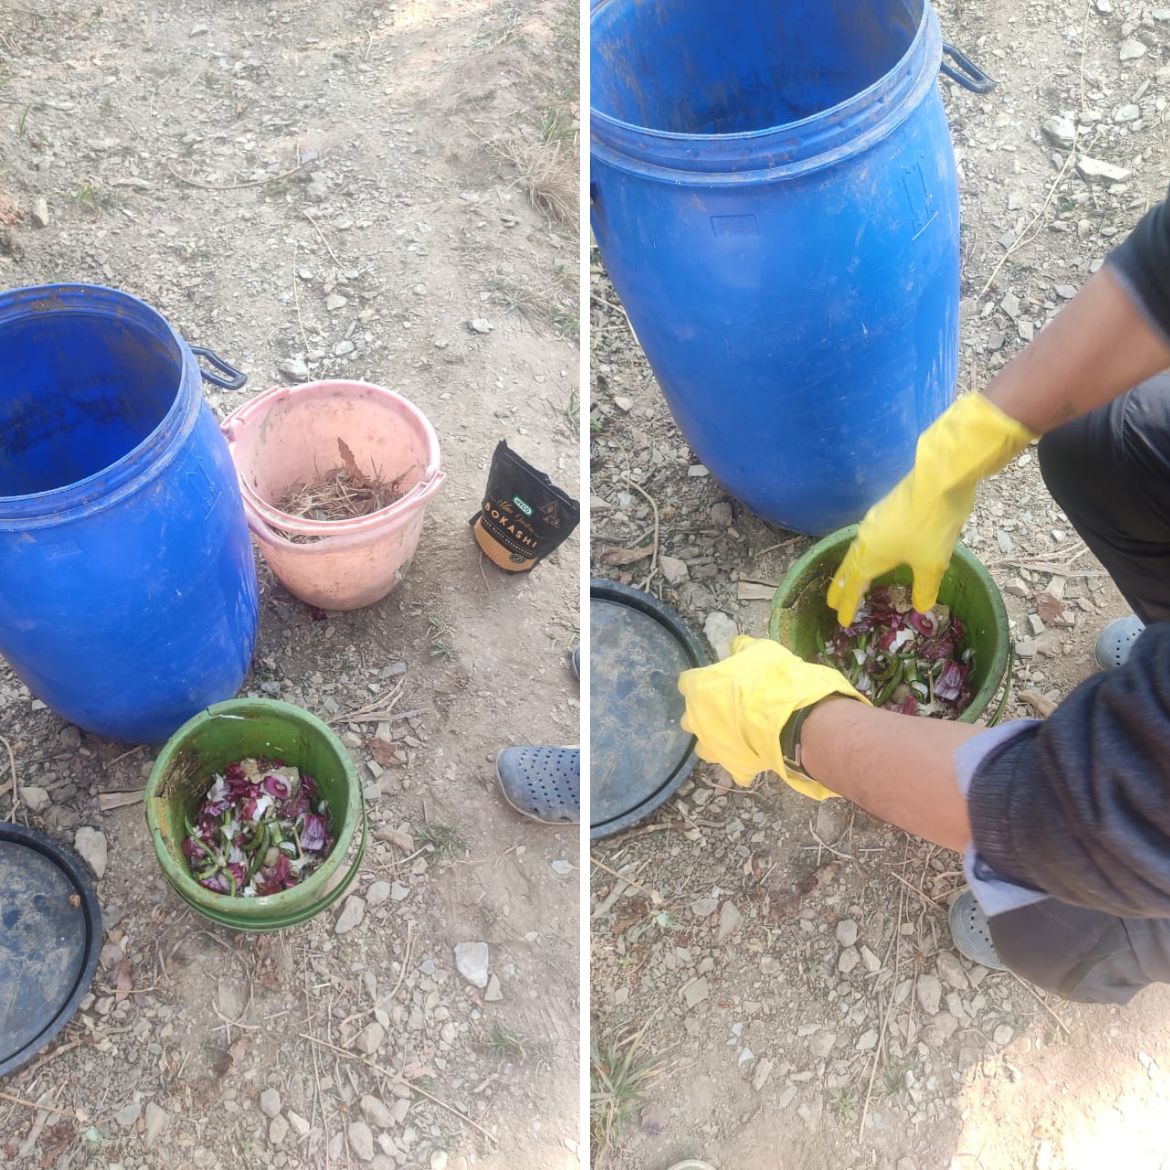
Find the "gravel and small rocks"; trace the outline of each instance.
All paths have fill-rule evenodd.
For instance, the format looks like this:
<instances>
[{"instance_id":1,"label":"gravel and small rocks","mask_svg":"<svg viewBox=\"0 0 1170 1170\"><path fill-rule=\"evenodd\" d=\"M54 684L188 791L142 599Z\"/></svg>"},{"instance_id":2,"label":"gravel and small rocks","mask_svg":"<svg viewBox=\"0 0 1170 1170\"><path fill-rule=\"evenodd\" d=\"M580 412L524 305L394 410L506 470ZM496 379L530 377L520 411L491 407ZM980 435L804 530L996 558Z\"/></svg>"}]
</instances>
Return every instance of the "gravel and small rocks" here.
<instances>
[{"instance_id":1,"label":"gravel and small rocks","mask_svg":"<svg viewBox=\"0 0 1170 1170\"><path fill-rule=\"evenodd\" d=\"M98 970L72 1021L31 1064L5 1077L0 1105L0 1165L18 1170L358 1167L420 1170L441 1150L461 1170L504 1150L509 1170L575 1170L579 1096L577 835L556 828L539 835L497 795L494 755L534 725L576 743L580 698L563 658L580 637L578 535L517 586L541 651L521 668L502 574L480 575L458 484L482 490L493 444L502 437L567 488L578 482L579 440L567 418L578 402L577 222L553 221L496 147L535 149L546 162L543 117L571 126L578 22L559 3L523 13L497 1L419 24L388 5L202 5L173 20L127 0L103 0L101 11L0 7L0 285L10 289L68 280L127 289L160 311L180 336L212 346L250 376L241 392L205 386L206 409L216 421L270 387L343 377L390 387L420 407L439 433L449 485L430 502L418 554L386 601L352 613L316 612L289 595L257 557L259 636L240 696L280 698L330 723L368 783L366 852L348 898L283 933L234 933L195 914L163 880L140 802L107 808L101 796L141 790L157 755L156 746L111 743L56 716L0 661L0 734L12 748L20 792L3 794L9 760L0 744L0 810L63 844L96 876L103 921ZM453 970L451 947L479 937L492 939L502 999L489 1004ZM526 1058L502 1061L491 1043L497 1023L522 1044ZM576 198L577 172L564 143L553 150ZM482 317L496 323L490 337L470 333L461 323ZM270 1087L281 1101L271 1117L259 1100ZM573 863L566 879L548 868L554 859ZM52 1113L10 1099L45 1100ZM367 1118L363 1097L386 1107Z\"/></svg>"}]
</instances>

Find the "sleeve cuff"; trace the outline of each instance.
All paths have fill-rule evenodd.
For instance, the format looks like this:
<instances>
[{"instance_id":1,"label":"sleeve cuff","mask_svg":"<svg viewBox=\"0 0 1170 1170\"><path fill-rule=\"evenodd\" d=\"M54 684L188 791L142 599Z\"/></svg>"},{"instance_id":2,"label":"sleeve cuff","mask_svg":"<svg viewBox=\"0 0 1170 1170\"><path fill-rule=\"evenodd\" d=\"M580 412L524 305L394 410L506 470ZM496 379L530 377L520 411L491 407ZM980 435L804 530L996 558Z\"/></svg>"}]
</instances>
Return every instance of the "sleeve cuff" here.
<instances>
[{"instance_id":1,"label":"sleeve cuff","mask_svg":"<svg viewBox=\"0 0 1170 1170\"><path fill-rule=\"evenodd\" d=\"M973 844L963 854L963 869L967 882L984 914L991 917L1045 900L1048 894L1002 879L982 859ZM988 730L966 741L953 753L957 785L963 796L968 797L973 777L979 766L990 752L1038 724L1039 720L1028 719L1012 721Z\"/></svg>"}]
</instances>

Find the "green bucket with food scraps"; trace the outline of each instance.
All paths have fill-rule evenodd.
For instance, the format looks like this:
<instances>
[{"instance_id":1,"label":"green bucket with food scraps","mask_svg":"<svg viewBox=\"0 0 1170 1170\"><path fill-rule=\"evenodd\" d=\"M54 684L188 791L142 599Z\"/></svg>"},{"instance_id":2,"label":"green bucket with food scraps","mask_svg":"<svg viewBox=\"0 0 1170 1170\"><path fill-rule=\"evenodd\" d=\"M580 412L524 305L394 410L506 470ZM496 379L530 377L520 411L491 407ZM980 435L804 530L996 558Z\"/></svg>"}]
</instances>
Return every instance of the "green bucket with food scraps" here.
<instances>
[{"instance_id":1,"label":"green bucket with food scraps","mask_svg":"<svg viewBox=\"0 0 1170 1170\"><path fill-rule=\"evenodd\" d=\"M362 863L366 842L365 808L360 779L345 748L331 730L307 710L274 700L236 699L210 706L181 727L164 746L153 767L145 792L146 816L156 854L168 882L188 904L209 920L239 930L254 932L276 931L302 923L336 902L351 885ZM214 893L197 883L182 848L188 824L216 775L224 772L228 765L255 756L280 760L312 776L328 810L329 831L336 841L330 853L313 872L295 886L267 896L245 897ZM347 863L360 820L363 831Z\"/></svg>"},{"instance_id":2,"label":"green bucket with food scraps","mask_svg":"<svg viewBox=\"0 0 1170 1170\"><path fill-rule=\"evenodd\" d=\"M981 719L1002 686L1002 696L990 723L997 722L1007 702L1010 685L1009 661L1012 653L1008 616L1001 594L984 565L965 547L958 543L939 590L938 603L947 606L966 626L966 645L975 652L972 667L974 695L957 720L971 724ZM835 531L811 547L789 570L773 597L769 635L807 662L818 662L820 653L837 626L837 614L829 608L826 598L828 587L858 529L856 525ZM873 585L911 585L912 573L906 565L873 581Z\"/></svg>"}]
</instances>

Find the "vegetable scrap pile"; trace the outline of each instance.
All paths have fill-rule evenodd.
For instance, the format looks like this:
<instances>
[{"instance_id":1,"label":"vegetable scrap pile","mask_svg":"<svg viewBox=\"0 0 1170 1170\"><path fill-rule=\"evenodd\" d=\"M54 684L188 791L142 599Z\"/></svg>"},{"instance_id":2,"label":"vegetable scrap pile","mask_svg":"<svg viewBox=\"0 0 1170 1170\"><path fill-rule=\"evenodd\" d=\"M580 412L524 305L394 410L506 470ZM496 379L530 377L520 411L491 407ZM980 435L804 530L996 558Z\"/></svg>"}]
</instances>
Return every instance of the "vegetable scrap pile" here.
<instances>
[{"instance_id":1,"label":"vegetable scrap pile","mask_svg":"<svg viewBox=\"0 0 1170 1170\"><path fill-rule=\"evenodd\" d=\"M857 689L876 706L907 714L956 720L970 704L974 691L972 672L974 650L964 647L966 632L962 621L941 604L924 614L914 611L908 586L892 585L872 588L850 627L838 628L825 644L821 661L843 672Z\"/></svg>"},{"instance_id":2,"label":"vegetable scrap pile","mask_svg":"<svg viewBox=\"0 0 1170 1170\"><path fill-rule=\"evenodd\" d=\"M326 802L320 798L314 778L294 767L261 758L249 758L229 764L222 775L217 775L201 802L193 823L189 820L182 848L197 882L214 893L245 897L268 896L297 885L319 866L333 849Z\"/></svg>"},{"instance_id":3,"label":"vegetable scrap pile","mask_svg":"<svg viewBox=\"0 0 1170 1170\"><path fill-rule=\"evenodd\" d=\"M401 483L403 475L392 481L383 480L378 474L368 475L360 470L352 451L342 439L337 439L342 465L311 482L294 487L275 506L286 515L317 521L338 521L372 514L400 499L403 494ZM319 537L285 533L286 538L296 543L314 542Z\"/></svg>"}]
</instances>

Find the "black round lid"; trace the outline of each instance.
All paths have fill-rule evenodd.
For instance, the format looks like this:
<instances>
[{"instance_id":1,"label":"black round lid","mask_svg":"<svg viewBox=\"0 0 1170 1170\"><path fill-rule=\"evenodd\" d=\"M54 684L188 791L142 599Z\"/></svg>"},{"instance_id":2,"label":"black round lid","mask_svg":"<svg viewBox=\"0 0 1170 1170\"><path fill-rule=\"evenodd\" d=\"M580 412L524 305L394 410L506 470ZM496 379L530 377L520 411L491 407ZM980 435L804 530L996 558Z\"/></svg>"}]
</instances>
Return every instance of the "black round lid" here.
<instances>
[{"instance_id":1,"label":"black round lid","mask_svg":"<svg viewBox=\"0 0 1170 1170\"><path fill-rule=\"evenodd\" d=\"M685 708L676 684L680 672L709 662L705 650L676 612L645 592L604 580L590 582L590 822L592 839L605 837L627 828L654 812L680 786L695 764L695 740L678 725Z\"/></svg>"},{"instance_id":2,"label":"black round lid","mask_svg":"<svg viewBox=\"0 0 1170 1170\"><path fill-rule=\"evenodd\" d=\"M81 861L39 832L14 824L0 822L0 1077L15 1070L32 1058L66 1025L89 987L96 966L102 935L100 911L92 883Z\"/></svg>"}]
</instances>

